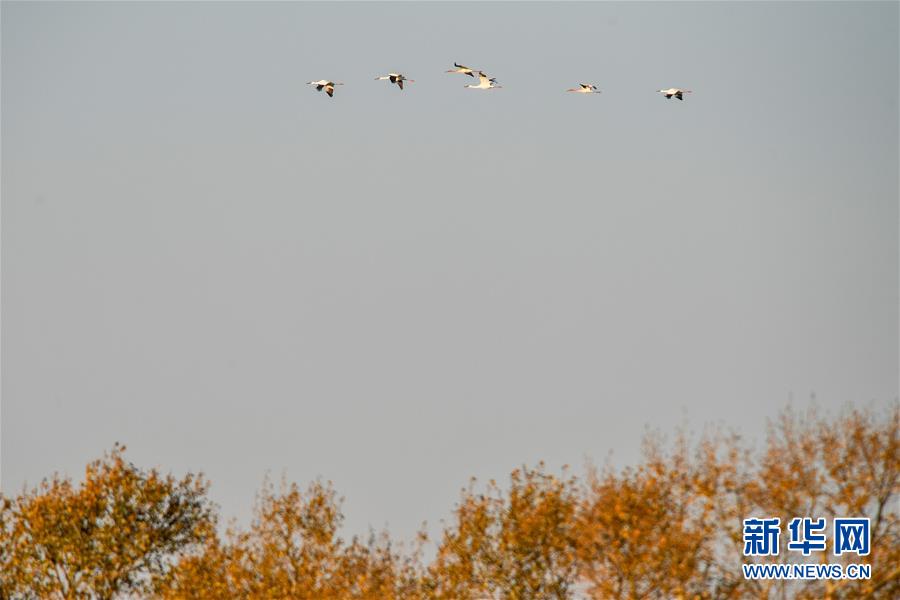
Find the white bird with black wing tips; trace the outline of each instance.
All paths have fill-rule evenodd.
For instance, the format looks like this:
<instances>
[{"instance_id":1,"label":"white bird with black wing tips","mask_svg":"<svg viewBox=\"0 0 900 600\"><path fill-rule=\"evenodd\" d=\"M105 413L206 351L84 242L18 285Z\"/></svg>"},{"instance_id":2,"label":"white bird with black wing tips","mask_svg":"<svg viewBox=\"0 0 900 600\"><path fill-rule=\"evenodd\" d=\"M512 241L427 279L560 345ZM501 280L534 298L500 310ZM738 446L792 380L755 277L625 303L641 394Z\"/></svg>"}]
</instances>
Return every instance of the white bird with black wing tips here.
<instances>
[{"instance_id":1,"label":"white bird with black wing tips","mask_svg":"<svg viewBox=\"0 0 900 600\"><path fill-rule=\"evenodd\" d=\"M475 71L471 68L465 66L454 62L454 69L448 70L447 69L446 73L458 73L468 75L474 78L475 76Z\"/></svg>"},{"instance_id":2,"label":"white bird with black wing tips","mask_svg":"<svg viewBox=\"0 0 900 600\"><path fill-rule=\"evenodd\" d=\"M589 84L581 83L579 88L572 88L565 90L568 92L587 94L592 93L602 93L594 84Z\"/></svg>"},{"instance_id":3,"label":"white bird with black wing tips","mask_svg":"<svg viewBox=\"0 0 900 600\"><path fill-rule=\"evenodd\" d=\"M412 83L414 80L406 78L403 74L395 73L389 73L388 75L382 76L375 78L377 80L387 80L391 82L389 83L396 84L403 91L404 82L408 82Z\"/></svg>"},{"instance_id":4,"label":"white bird with black wing tips","mask_svg":"<svg viewBox=\"0 0 900 600\"><path fill-rule=\"evenodd\" d=\"M673 96L678 99L683 101L683 94L689 94L693 91L679 88L670 88L668 89L661 89L656 92L662 93L667 99L671 99Z\"/></svg>"},{"instance_id":5,"label":"white bird with black wing tips","mask_svg":"<svg viewBox=\"0 0 900 600\"><path fill-rule=\"evenodd\" d=\"M468 84L464 87L472 89L484 89L482 90L501 88L502 86L498 85L496 79L490 77L482 71L478 71L479 79L479 84L477 85Z\"/></svg>"},{"instance_id":6,"label":"white bird with black wing tips","mask_svg":"<svg viewBox=\"0 0 900 600\"><path fill-rule=\"evenodd\" d=\"M342 85L344 83L337 83L327 80L321 80L317 81L306 82L308 85L312 85L316 86L317 91L324 91L329 97L333 97L334 91L335 86Z\"/></svg>"}]
</instances>

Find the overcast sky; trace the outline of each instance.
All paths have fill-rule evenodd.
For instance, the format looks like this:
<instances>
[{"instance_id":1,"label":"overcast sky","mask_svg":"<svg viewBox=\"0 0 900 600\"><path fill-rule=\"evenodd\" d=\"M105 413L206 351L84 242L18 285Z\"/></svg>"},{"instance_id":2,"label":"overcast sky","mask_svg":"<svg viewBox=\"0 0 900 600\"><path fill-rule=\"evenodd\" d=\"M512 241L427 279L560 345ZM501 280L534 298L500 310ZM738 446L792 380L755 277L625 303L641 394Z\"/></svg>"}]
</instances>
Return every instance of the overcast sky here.
<instances>
[{"instance_id":1,"label":"overcast sky","mask_svg":"<svg viewBox=\"0 0 900 600\"><path fill-rule=\"evenodd\" d=\"M766 421L790 400L805 408L811 395L828 411L849 403L886 403L898 396L898 3L338 3L2 3L2 488L8 494L57 470L80 478L84 464L120 441L138 465L206 472L224 515L246 519L265 472L304 483L321 475L345 495L349 534L389 525L400 536L447 516L469 476L505 478L520 463L581 464L585 458L635 461L644 429L722 422L761 443ZM486 70L505 87L488 92L463 89L469 77L444 73L455 61ZM322 78L343 82L332 100L304 83ZM403 91L374 77L397 70L416 80ZM581 96L562 91L580 82L596 83L603 94ZM694 90L682 103L654 92L672 85Z\"/></svg>"}]
</instances>

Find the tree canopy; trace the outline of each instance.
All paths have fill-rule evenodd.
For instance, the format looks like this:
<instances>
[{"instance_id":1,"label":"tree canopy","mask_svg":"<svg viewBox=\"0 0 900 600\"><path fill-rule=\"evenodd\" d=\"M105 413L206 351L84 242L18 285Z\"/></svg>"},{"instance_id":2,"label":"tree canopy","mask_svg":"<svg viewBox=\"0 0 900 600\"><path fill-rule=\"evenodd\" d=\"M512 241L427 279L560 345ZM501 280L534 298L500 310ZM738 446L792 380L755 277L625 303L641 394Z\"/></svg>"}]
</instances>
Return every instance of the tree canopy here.
<instances>
[{"instance_id":1,"label":"tree canopy","mask_svg":"<svg viewBox=\"0 0 900 600\"><path fill-rule=\"evenodd\" d=\"M198 474L179 478L137 468L125 460L123 445L88 466L82 484L56 475L14 497L0 497L0 599L64 598L257 599L596 599L900 598L900 406L895 402L882 412L852 407L833 417L787 409L772 424L762 449L750 448L734 433L713 429L695 441L681 433L668 443L661 434L648 434L640 462L623 468L588 466L583 475L550 472L544 464L514 468L507 483L471 481L462 491L439 537L431 542L424 533L405 545L385 531L347 539L341 536L342 502L329 482L316 481L303 488L292 482L265 483L257 497L254 518L247 528L233 526L220 533L214 505L207 498L208 482ZM784 534L778 556L754 558L742 556L742 519L760 515L781 516L783 531L792 517L865 517L871 520L871 553L862 561L872 566L870 579L786 581L744 579L741 562L801 562L849 564L847 556L835 557L830 546L805 558L786 552Z\"/></svg>"}]
</instances>

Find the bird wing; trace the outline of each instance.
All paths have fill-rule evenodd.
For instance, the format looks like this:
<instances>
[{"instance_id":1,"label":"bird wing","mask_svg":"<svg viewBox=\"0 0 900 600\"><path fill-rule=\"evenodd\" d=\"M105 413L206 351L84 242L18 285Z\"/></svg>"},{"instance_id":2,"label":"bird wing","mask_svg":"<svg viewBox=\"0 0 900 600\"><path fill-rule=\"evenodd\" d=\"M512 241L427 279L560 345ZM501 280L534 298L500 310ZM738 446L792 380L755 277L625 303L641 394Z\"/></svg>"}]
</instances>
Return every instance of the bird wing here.
<instances>
[{"instance_id":1,"label":"bird wing","mask_svg":"<svg viewBox=\"0 0 900 600\"><path fill-rule=\"evenodd\" d=\"M398 79L396 82L400 89L403 90L403 79Z\"/></svg>"},{"instance_id":2,"label":"bird wing","mask_svg":"<svg viewBox=\"0 0 900 600\"><path fill-rule=\"evenodd\" d=\"M334 89L332 86L325 86L325 90L329 97L333 97Z\"/></svg>"},{"instance_id":3,"label":"bird wing","mask_svg":"<svg viewBox=\"0 0 900 600\"><path fill-rule=\"evenodd\" d=\"M317 84L316 86L316 90L318 91L322 91L323 87L325 87L321 84Z\"/></svg>"},{"instance_id":4,"label":"bird wing","mask_svg":"<svg viewBox=\"0 0 900 600\"><path fill-rule=\"evenodd\" d=\"M494 79L489 78L487 75L482 72L479 72L479 83L482 85L488 85Z\"/></svg>"},{"instance_id":5,"label":"bird wing","mask_svg":"<svg viewBox=\"0 0 900 600\"><path fill-rule=\"evenodd\" d=\"M454 66L460 69L471 70L470 68L460 64L454 62Z\"/></svg>"},{"instance_id":6,"label":"bird wing","mask_svg":"<svg viewBox=\"0 0 900 600\"><path fill-rule=\"evenodd\" d=\"M683 100L683 93L680 91L675 93L675 98L676 96L679 100Z\"/></svg>"}]
</instances>

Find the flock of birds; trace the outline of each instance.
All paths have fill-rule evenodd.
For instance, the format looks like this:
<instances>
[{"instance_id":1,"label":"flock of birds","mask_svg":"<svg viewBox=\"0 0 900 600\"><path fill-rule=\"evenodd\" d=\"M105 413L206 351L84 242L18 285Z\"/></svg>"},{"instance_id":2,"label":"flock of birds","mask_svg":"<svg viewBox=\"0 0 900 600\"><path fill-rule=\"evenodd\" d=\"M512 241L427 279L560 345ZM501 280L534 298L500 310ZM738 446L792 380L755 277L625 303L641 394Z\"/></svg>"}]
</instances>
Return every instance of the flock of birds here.
<instances>
[{"instance_id":1,"label":"flock of birds","mask_svg":"<svg viewBox=\"0 0 900 600\"><path fill-rule=\"evenodd\" d=\"M484 90L501 88L496 79L489 76L481 70L474 69L454 62L454 68L445 72L467 75L474 78L477 74L479 81L477 85L469 84L465 85L466 88ZM329 97L333 97L335 87L344 84L323 79L316 81L310 81L307 85L314 85L317 91L324 91ZM390 73L383 76L376 77L375 80L385 80L397 85L402 91L404 87L404 82L411 83L415 81L399 73ZM669 88L656 90L668 99L673 97L683 101L683 95L692 93L691 90L679 88ZM565 92L588 94L601 93L597 86L589 83L581 83L578 88L570 88Z\"/></svg>"}]
</instances>

